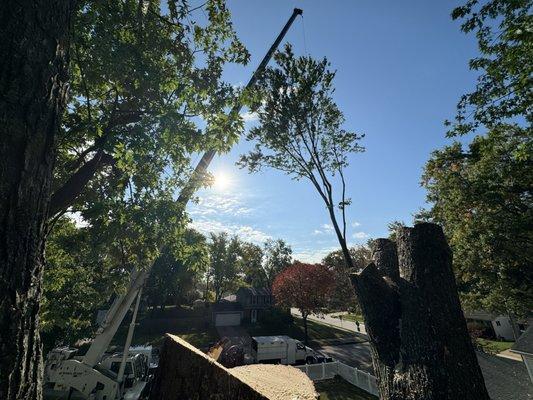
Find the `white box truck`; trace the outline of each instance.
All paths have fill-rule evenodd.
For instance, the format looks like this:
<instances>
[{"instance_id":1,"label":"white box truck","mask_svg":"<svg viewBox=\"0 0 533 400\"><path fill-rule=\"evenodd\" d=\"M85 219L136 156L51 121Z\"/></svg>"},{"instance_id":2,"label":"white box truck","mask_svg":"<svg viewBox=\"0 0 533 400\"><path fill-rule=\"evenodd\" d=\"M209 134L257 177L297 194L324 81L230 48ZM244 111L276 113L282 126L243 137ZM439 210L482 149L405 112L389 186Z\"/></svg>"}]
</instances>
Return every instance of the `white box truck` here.
<instances>
[{"instance_id":1,"label":"white box truck","mask_svg":"<svg viewBox=\"0 0 533 400\"><path fill-rule=\"evenodd\" d=\"M252 358L255 363L271 363L288 365L323 362L328 361L323 359L324 357L298 340L289 337L285 335L277 336L260 336L252 337Z\"/></svg>"}]
</instances>

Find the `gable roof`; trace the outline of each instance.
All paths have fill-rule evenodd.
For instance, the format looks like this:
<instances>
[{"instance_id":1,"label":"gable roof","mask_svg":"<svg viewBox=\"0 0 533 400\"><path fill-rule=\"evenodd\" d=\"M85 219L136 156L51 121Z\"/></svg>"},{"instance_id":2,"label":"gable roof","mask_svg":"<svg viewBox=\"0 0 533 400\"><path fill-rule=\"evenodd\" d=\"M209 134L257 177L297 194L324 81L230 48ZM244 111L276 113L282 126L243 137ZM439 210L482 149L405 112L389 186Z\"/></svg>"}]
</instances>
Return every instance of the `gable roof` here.
<instances>
[{"instance_id":1,"label":"gable roof","mask_svg":"<svg viewBox=\"0 0 533 400\"><path fill-rule=\"evenodd\" d=\"M243 310L242 306L240 303L228 301L226 300L221 300L218 302L213 304L212 308L212 312L216 313L219 312L224 312L241 311Z\"/></svg>"},{"instance_id":2,"label":"gable roof","mask_svg":"<svg viewBox=\"0 0 533 400\"><path fill-rule=\"evenodd\" d=\"M479 352L476 352L479 364L483 374L486 387L490 398L494 400L503 400L532 399L531 385L526 367L523 362L513 360Z\"/></svg>"},{"instance_id":3,"label":"gable roof","mask_svg":"<svg viewBox=\"0 0 533 400\"><path fill-rule=\"evenodd\" d=\"M518 339L515 343L510 350L516 353L528 354L533 355L533 323L527 329Z\"/></svg>"},{"instance_id":4,"label":"gable roof","mask_svg":"<svg viewBox=\"0 0 533 400\"><path fill-rule=\"evenodd\" d=\"M477 311L479 310L472 311L468 311L464 310L464 315L466 319L471 319L487 321L491 321L495 320L498 316L494 314L484 311Z\"/></svg>"},{"instance_id":5,"label":"gable roof","mask_svg":"<svg viewBox=\"0 0 533 400\"><path fill-rule=\"evenodd\" d=\"M229 301L231 302L235 302L236 300L236 296L235 294L231 294L229 295L224 297L223 300Z\"/></svg>"}]
</instances>

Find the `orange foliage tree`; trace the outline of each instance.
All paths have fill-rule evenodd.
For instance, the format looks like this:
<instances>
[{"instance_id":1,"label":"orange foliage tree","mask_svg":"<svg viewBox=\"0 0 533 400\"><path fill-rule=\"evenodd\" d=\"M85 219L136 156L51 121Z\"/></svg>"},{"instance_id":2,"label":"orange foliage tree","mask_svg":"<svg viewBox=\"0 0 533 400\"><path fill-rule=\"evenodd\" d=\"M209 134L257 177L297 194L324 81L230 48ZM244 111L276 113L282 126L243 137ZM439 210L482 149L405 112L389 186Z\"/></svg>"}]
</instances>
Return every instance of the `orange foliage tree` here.
<instances>
[{"instance_id":1,"label":"orange foliage tree","mask_svg":"<svg viewBox=\"0 0 533 400\"><path fill-rule=\"evenodd\" d=\"M277 304L284 307L293 307L299 310L303 319L305 335L305 345L308 341L308 334L307 319L310 314L320 312L322 308L326 306L334 287L334 273L322 264L309 264L296 261L276 276L273 285L273 294Z\"/></svg>"}]
</instances>

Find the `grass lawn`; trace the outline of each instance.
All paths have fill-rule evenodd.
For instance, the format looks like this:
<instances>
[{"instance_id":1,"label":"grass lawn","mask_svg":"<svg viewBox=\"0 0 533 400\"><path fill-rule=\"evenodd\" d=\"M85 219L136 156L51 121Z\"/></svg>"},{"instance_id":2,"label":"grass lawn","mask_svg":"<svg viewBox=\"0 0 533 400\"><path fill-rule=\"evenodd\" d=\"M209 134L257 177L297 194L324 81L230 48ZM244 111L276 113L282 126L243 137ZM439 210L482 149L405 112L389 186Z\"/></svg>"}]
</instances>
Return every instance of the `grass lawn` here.
<instances>
[{"instance_id":1,"label":"grass lawn","mask_svg":"<svg viewBox=\"0 0 533 400\"><path fill-rule=\"evenodd\" d=\"M304 340L304 333L303 320L299 318L294 318L294 322L291 324L277 325L263 325L259 323L245 326L245 327L251 336L286 335L299 340ZM330 326L308 320L308 334L310 340L315 340L330 339L348 337L352 337L353 333Z\"/></svg>"},{"instance_id":2,"label":"grass lawn","mask_svg":"<svg viewBox=\"0 0 533 400\"><path fill-rule=\"evenodd\" d=\"M492 354L496 354L508 349L515 343L511 341L501 341L491 340L480 338L475 339L479 345L487 352Z\"/></svg>"},{"instance_id":3,"label":"grass lawn","mask_svg":"<svg viewBox=\"0 0 533 400\"><path fill-rule=\"evenodd\" d=\"M337 377L334 379L316 382L315 383L315 388L320 395L319 400L377 400L377 397L374 396L350 384L341 378Z\"/></svg>"}]
</instances>

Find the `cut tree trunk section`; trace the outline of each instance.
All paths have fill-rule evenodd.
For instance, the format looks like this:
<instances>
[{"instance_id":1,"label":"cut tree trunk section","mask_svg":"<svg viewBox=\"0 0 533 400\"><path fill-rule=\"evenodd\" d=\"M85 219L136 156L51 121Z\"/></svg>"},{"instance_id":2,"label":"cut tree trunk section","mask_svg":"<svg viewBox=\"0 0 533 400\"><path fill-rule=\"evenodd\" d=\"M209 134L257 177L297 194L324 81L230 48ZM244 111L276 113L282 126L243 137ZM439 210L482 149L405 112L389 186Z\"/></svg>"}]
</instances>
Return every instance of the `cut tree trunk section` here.
<instances>
[{"instance_id":1,"label":"cut tree trunk section","mask_svg":"<svg viewBox=\"0 0 533 400\"><path fill-rule=\"evenodd\" d=\"M374 263L365 268L361 273L352 275L352 282L361 306L371 344L373 362L381 400L454 400L458 399L489 400L483 378L467 328L460 304L452 268L452 255L441 228L435 224L423 223L411 228L400 228L397 237L397 244L387 239L377 239L373 249Z\"/></svg>"}]
</instances>

